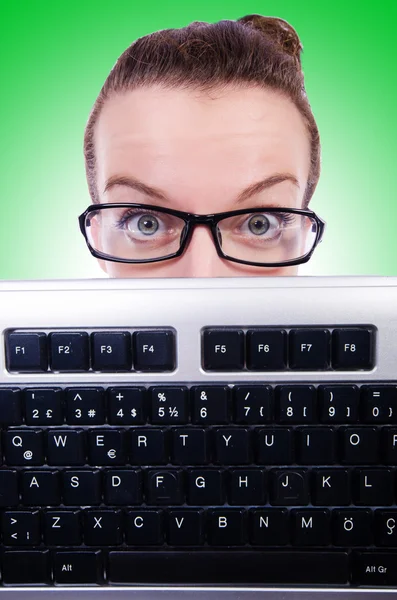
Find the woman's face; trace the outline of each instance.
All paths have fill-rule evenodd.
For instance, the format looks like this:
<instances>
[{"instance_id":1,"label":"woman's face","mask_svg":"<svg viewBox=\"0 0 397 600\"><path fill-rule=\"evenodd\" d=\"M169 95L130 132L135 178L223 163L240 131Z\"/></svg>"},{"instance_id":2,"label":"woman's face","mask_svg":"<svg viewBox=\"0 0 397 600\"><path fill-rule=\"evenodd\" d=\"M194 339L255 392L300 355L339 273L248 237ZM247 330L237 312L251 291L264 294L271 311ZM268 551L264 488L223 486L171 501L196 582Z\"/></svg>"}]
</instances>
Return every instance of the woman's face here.
<instances>
[{"instance_id":1,"label":"woman's face","mask_svg":"<svg viewBox=\"0 0 397 600\"><path fill-rule=\"evenodd\" d=\"M132 202L156 205L197 214L210 214L252 207L275 206L301 208L310 167L310 141L301 114L290 100L274 91L256 88L230 89L209 95L200 95L192 91L150 87L115 95L107 100L97 122L94 136L97 167L97 184L100 203L124 203ZM209 228L200 224L195 230L189 245L182 256L157 263L143 264L128 264L99 260L101 268L111 277L222 277L296 275L299 267L259 267L235 263L221 258L217 254ZM248 198L237 203L237 197L250 186L276 174L292 176L296 181L288 179L256 192ZM108 181L117 177L133 178L158 191L160 195L145 193L127 185L116 184L109 186Z\"/></svg>"}]
</instances>

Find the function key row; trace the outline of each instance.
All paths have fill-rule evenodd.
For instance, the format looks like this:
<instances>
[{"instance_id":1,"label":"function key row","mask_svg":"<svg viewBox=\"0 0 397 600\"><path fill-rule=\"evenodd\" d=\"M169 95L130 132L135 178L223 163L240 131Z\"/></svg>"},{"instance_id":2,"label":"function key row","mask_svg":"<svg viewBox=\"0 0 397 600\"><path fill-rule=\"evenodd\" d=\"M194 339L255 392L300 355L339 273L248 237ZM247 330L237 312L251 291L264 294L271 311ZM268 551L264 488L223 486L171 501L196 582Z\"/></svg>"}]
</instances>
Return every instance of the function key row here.
<instances>
[{"instance_id":1,"label":"function key row","mask_svg":"<svg viewBox=\"0 0 397 600\"><path fill-rule=\"evenodd\" d=\"M231 388L227 385L201 386L152 386L110 387L32 388L0 387L0 425L61 425L65 422L70 425L101 425L107 423L111 425L143 425L148 422L157 425L174 425L192 423L202 425L237 423L250 425L274 423L305 424L350 424L354 423L375 424L397 424L397 385L351 385L236 385Z\"/></svg>"},{"instance_id":2,"label":"function key row","mask_svg":"<svg viewBox=\"0 0 397 600\"><path fill-rule=\"evenodd\" d=\"M338 328L331 331L330 328L299 328L287 330L270 328L250 329L246 333L241 329L219 328L205 329L203 333L203 368L210 371L229 370L284 370L289 369L296 370L364 369L368 370L373 368L374 346L373 333L372 328L356 327L354 328Z\"/></svg>"},{"instance_id":3,"label":"function key row","mask_svg":"<svg viewBox=\"0 0 397 600\"><path fill-rule=\"evenodd\" d=\"M68 331L47 333L43 332L9 332L6 336L6 361L8 371L27 372L57 372L108 371L116 372L129 371L171 371L175 369L175 332L170 330L142 330L131 333L127 331L97 331L90 334L80 331Z\"/></svg>"}]
</instances>

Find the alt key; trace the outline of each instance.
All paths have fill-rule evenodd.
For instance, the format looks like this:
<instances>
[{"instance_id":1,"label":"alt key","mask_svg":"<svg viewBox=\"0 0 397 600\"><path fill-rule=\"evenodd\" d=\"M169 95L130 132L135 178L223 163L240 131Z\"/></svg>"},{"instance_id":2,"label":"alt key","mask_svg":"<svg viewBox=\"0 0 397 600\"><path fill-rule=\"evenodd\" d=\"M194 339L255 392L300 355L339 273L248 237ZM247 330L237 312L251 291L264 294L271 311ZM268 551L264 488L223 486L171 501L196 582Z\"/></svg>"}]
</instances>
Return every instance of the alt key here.
<instances>
[{"instance_id":1,"label":"alt key","mask_svg":"<svg viewBox=\"0 0 397 600\"><path fill-rule=\"evenodd\" d=\"M100 551L84 551L80 552L59 552L55 554L54 565L54 579L56 583L65 584L92 584L99 583L103 580L101 555Z\"/></svg>"}]
</instances>

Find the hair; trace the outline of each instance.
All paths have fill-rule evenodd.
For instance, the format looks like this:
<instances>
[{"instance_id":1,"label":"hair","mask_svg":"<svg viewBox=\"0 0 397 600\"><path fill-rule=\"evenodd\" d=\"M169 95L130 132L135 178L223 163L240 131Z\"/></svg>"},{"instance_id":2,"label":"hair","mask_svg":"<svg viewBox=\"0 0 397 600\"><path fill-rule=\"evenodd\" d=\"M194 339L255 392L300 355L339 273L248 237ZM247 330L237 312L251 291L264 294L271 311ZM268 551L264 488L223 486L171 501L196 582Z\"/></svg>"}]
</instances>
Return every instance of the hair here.
<instances>
[{"instance_id":1,"label":"hair","mask_svg":"<svg viewBox=\"0 0 397 600\"><path fill-rule=\"evenodd\" d=\"M94 129L103 105L111 95L153 85L160 85L170 89L192 89L203 93L234 86L258 86L279 91L290 99L300 111L307 128L311 145L310 169L302 207L307 208L318 182L320 171L320 142L318 129L306 94L300 56L303 48L295 29L283 19L253 14L235 20L222 20L216 23L194 22L183 28L161 30L137 39L119 57L103 85L92 109L85 129L84 142L85 169L89 190L93 203L99 202L96 178L96 168L94 138Z\"/></svg>"}]
</instances>

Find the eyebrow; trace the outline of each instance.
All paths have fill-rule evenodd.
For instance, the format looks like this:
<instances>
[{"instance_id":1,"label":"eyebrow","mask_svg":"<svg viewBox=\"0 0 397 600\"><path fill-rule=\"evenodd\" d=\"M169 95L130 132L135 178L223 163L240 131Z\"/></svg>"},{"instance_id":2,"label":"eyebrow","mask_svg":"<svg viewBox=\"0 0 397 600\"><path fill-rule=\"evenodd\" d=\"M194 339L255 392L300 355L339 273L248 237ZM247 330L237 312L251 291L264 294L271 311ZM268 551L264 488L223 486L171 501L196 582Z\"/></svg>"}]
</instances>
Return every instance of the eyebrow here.
<instances>
[{"instance_id":1,"label":"eyebrow","mask_svg":"<svg viewBox=\"0 0 397 600\"><path fill-rule=\"evenodd\" d=\"M114 175L109 178L105 184L104 193L117 185L127 186L140 192L152 198L155 198L169 204L173 201L163 192L157 188L149 186L136 178L132 177ZM277 173L252 184L240 193L236 199L236 204L240 204L259 192L264 190L284 181L290 181L299 188L299 183L296 177L289 173Z\"/></svg>"}]
</instances>

